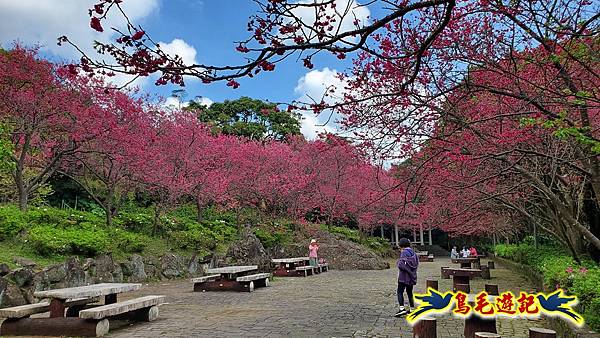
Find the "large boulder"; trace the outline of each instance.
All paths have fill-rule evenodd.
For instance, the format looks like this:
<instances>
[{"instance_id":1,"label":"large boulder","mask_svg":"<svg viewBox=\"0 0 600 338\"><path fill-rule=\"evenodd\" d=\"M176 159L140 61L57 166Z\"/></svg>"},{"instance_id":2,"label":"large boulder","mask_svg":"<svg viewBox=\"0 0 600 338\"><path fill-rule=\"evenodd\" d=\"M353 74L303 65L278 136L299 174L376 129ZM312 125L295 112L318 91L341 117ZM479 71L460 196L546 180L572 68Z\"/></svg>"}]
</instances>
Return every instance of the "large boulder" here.
<instances>
[{"instance_id":1,"label":"large boulder","mask_svg":"<svg viewBox=\"0 0 600 338\"><path fill-rule=\"evenodd\" d=\"M0 266L0 277L2 277L8 274L11 270L9 266L5 263L1 263Z\"/></svg>"},{"instance_id":2,"label":"large boulder","mask_svg":"<svg viewBox=\"0 0 600 338\"><path fill-rule=\"evenodd\" d=\"M184 260L180 256L170 253L163 255L160 259L161 263L162 275L167 278L174 278L183 276L186 272L187 268L187 264L185 264Z\"/></svg>"},{"instance_id":3,"label":"large boulder","mask_svg":"<svg viewBox=\"0 0 600 338\"><path fill-rule=\"evenodd\" d=\"M134 254L125 262L121 263L121 267L123 274L125 280L132 282L141 282L146 281L147 275L145 269L143 257L139 256L141 255Z\"/></svg>"},{"instance_id":4,"label":"large boulder","mask_svg":"<svg viewBox=\"0 0 600 338\"><path fill-rule=\"evenodd\" d=\"M0 277L0 308L24 305L29 302L26 300L18 287L7 279Z\"/></svg>"},{"instance_id":5,"label":"large boulder","mask_svg":"<svg viewBox=\"0 0 600 338\"><path fill-rule=\"evenodd\" d=\"M94 260L92 262L88 261L84 264L87 269L86 272L86 282L92 284L111 282L123 282L123 274L120 265L115 263L112 257L108 255L100 255Z\"/></svg>"},{"instance_id":6,"label":"large boulder","mask_svg":"<svg viewBox=\"0 0 600 338\"><path fill-rule=\"evenodd\" d=\"M270 271L271 259L260 240L255 236L250 227L246 227L242 232L241 239L231 244L223 260L219 260L214 264L219 265L229 265L233 264L240 265L257 265L261 271Z\"/></svg>"},{"instance_id":7,"label":"large boulder","mask_svg":"<svg viewBox=\"0 0 600 338\"><path fill-rule=\"evenodd\" d=\"M190 258L188 262L187 269L187 273L192 276L199 275L201 275L203 270L198 256L195 252Z\"/></svg>"},{"instance_id":8,"label":"large boulder","mask_svg":"<svg viewBox=\"0 0 600 338\"><path fill-rule=\"evenodd\" d=\"M32 284L34 277L34 271L29 268L21 268L13 271L5 276L6 279L13 281L16 286L20 288L28 287Z\"/></svg>"},{"instance_id":9,"label":"large boulder","mask_svg":"<svg viewBox=\"0 0 600 338\"><path fill-rule=\"evenodd\" d=\"M162 278L161 269L161 261L154 257L144 257L143 259L145 271L148 279L160 279Z\"/></svg>"},{"instance_id":10,"label":"large boulder","mask_svg":"<svg viewBox=\"0 0 600 338\"><path fill-rule=\"evenodd\" d=\"M315 230L310 233L298 232L293 242L288 244L278 246L271 249L270 253L272 257L277 258L308 256L308 248L311 238L318 238L319 246L319 257L324 259L329 263L331 268L342 270L371 270L386 269L390 267L387 260L366 247L348 240L341 235L332 234L328 232L319 230Z\"/></svg>"},{"instance_id":11,"label":"large boulder","mask_svg":"<svg viewBox=\"0 0 600 338\"><path fill-rule=\"evenodd\" d=\"M86 285L86 277L85 272L79 258L75 257L69 257L64 264L65 274L65 285L68 287L73 287Z\"/></svg>"},{"instance_id":12,"label":"large boulder","mask_svg":"<svg viewBox=\"0 0 600 338\"><path fill-rule=\"evenodd\" d=\"M17 265L18 265L22 267L34 268L37 264L33 261L29 259L21 257L13 257L13 262Z\"/></svg>"}]
</instances>

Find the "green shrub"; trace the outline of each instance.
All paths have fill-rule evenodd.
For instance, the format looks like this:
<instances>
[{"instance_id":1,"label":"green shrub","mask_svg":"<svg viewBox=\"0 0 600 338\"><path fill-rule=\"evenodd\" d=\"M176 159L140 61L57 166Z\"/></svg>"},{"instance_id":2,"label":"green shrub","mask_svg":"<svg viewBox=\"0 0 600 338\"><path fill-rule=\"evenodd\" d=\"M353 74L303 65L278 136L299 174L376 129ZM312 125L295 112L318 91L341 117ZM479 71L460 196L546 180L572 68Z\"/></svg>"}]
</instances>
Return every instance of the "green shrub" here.
<instances>
[{"instance_id":1,"label":"green shrub","mask_svg":"<svg viewBox=\"0 0 600 338\"><path fill-rule=\"evenodd\" d=\"M385 239L378 237L368 237L364 240L363 244L364 244L376 252L382 255L389 253L392 248L391 247L390 243Z\"/></svg>"},{"instance_id":2,"label":"green shrub","mask_svg":"<svg viewBox=\"0 0 600 338\"><path fill-rule=\"evenodd\" d=\"M123 231L119 229L115 229L113 236L113 242L116 247L116 251L120 251L126 253L140 253L144 251L151 241L151 238L147 235Z\"/></svg>"},{"instance_id":3,"label":"green shrub","mask_svg":"<svg viewBox=\"0 0 600 338\"><path fill-rule=\"evenodd\" d=\"M151 233L153 226L153 215L147 210L137 210L133 211L129 210L121 212L118 217L115 221L115 225L119 226L126 230L137 232L147 233Z\"/></svg>"},{"instance_id":4,"label":"green shrub","mask_svg":"<svg viewBox=\"0 0 600 338\"><path fill-rule=\"evenodd\" d=\"M361 237L359 231L339 226L332 226L328 227L324 226L324 230L327 230L332 233L339 234L345 237L346 239L356 243L360 243L361 241Z\"/></svg>"},{"instance_id":5,"label":"green shrub","mask_svg":"<svg viewBox=\"0 0 600 338\"><path fill-rule=\"evenodd\" d=\"M107 251L109 240L108 234L103 230L77 229L72 228L64 229L57 228L50 226L36 226L31 228L28 234L27 239L33 248L41 255L64 254L78 254L88 256L93 256Z\"/></svg>"},{"instance_id":6,"label":"green shrub","mask_svg":"<svg viewBox=\"0 0 600 338\"><path fill-rule=\"evenodd\" d=\"M175 244L178 248L185 249L195 250L204 249L208 249L210 250L215 248L217 241L217 235L207 228L200 226L184 231L179 230L170 232L169 235L171 242Z\"/></svg>"},{"instance_id":7,"label":"green shrub","mask_svg":"<svg viewBox=\"0 0 600 338\"><path fill-rule=\"evenodd\" d=\"M600 269L595 262L587 260L579 264L569 255L558 247L545 245L535 248L532 244L523 243L519 244L500 244L495 247L495 251L498 256L509 259L530 266L543 276L544 285L552 290L559 287L571 294L577 295L585 320L590 327L596 330L600 329Z\"/></svg>"},{"instance_id":8,"label":"green shrub","mask_svg":"<svg viewBox=\"0 0 600 338\"><path fill-rule=\"evenodd\" d=\"M10 205L0 207L0 241L11 239L13 238L20 232L25 228L26 218L22 212L15 206Z\"/></svg>"},{"instance_id":9,"label":"green shrub","mask_svg":"<svg viewBox=\"0 0 600 338\"><path fill-rule=\"evenodd\" d=\"M272 231L267 230L269 229L259 228L255 228L254 233L261 242L265 248L271 248L277 245L288 243L292 237L291 233L281 229L279 229Z\"/></svg>"}]
</instances>

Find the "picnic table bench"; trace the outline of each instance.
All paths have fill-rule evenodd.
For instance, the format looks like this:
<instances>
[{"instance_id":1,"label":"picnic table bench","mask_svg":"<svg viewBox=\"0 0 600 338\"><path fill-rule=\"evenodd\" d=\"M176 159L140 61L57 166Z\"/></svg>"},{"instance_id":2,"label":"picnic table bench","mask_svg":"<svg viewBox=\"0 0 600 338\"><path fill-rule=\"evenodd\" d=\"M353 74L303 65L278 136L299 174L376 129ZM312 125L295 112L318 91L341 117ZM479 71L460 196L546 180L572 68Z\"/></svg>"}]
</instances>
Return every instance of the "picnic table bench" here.
<instances>
[{"instance_id":1,"label":"picnic table bench","mask_svg":"<svg viewBox=\"0 0 600 338\"><path fill-rule=\"evenodd\" d=\"M155 320L158 316L158 306L164 302L165 296L147 296L128 300L124 302L117 302L117 294L125 292L134 291L141 288L141 284L121 283L103 283L91 285L34 292L35 297L49 300L38 303L2 309L0 311L0 317L6 318L0 328L0 335L39 335L41 334L55 336L102 336L109 331L109 319L120 319L150 321ZM49 312L49 318L29 318L30 315ZM93 305L100 297L104 297L104 305Z\"/></svg>"},{"instance_id":2,"label":"picnic table bench","mask_svg":"<svg viewBox=\"0 0 600 338\"><path fill-rule=\"evenodd\" d=\"M251 266L232 266L209 269L207 271L210 275L194 278L192 280L195 292L214 291L238 291L253 292L256 287L265 287L269 286L270 273L258 273L258 266L253 265Z\"/></svg>"},{"instance_id":3,"label":"picnic table bench","mask_svg":"<svg viewBox=\"0 0 600 338\"><path fill-rule=\"evenodd\" d=\"M471 268L471 265L477 263L475 262L479 262L479 258L477 257L464 257L462 258L453 258L451 263L460 264L461 269L462 268Z\"/></svg>"},{"instance_id":4,"label":"picnic table bench","mask_svg":"<svg viewBox=\"0 0 600 338\"><path fill-rule=\"evenodd\" d=\"M453 279L453 290L455 291L459 290L464 292L466 287L456 285L470 285L469 280L476 277L481 277L482 269L460 268L441 267L442 278L450 278L450 275Z\"/></svg>"},{"instance_id":5,"label":"picnic table bench","mask_svg":"<svg viewBox=\"0 0 600 338\"><path fill-rule=\"evenodd\" d=\"M309 266L309 257L294 257L290 258L284 258L272 259L272 263L276 265L273 274L279 277L299 277L297 276L305 277L316 273L320 273L323 270L318 266Z\"/></svg>"}]
</instances>

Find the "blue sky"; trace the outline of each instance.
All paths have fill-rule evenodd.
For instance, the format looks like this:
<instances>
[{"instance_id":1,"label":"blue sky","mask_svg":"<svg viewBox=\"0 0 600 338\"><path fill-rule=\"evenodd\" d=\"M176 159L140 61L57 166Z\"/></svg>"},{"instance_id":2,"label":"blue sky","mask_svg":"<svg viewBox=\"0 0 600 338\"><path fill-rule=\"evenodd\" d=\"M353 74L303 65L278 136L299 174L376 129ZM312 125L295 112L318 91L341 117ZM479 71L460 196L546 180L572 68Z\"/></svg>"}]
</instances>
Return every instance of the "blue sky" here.
<instances>
[{"instance_id":1,"label":"blue sky","mask_svg":"<svg viewBox=\"0 0 600 338\"><path fill-rule=\"evenodd\" d=\"M249 16L256 12L257 6L252 0L125 0L127 11L134 22L142 25L151 37L173 53L182 54L185 60L209 64L235 64L243 62L242 55L235 51L235 42L247 38L246 24ZM100 34L89 29L87 10L94 4L95 0L0 0L0 44L4 47L9 47L13 41L18 40L28 45L41 44L43 55L51 59L72 60L78 55L71 47L56 47L56 38L61 35L67 35L85 50L91 51L91 42L95 39L106 41L112 37L108 29ZM335 71L341 71L349 65L349 59L342 61L329 54L323 54L313 60L315 67L311 72L293 59L278 64L275 72L264 72L254 79L240 79L241 87L234 90L222 83L206 85L197 80L187 80L185 88L189 99L199 95L215 102L246 96L280 102L289 102L305 95L320 96L328 85L340 85L335 76ZM336 126L314 127L324 118L317 118L306 113L302 131L311 139L316 131L334 130ZM156 87L152 79L137 82L144 90L167 97L177 86L171 85ZM122 20L115 16L104 24L105 28L122 25ZM335 0L343 4L352 0ZM362 15L367 15L369 10L363 9Z\"/></svg>"}]
</instances>

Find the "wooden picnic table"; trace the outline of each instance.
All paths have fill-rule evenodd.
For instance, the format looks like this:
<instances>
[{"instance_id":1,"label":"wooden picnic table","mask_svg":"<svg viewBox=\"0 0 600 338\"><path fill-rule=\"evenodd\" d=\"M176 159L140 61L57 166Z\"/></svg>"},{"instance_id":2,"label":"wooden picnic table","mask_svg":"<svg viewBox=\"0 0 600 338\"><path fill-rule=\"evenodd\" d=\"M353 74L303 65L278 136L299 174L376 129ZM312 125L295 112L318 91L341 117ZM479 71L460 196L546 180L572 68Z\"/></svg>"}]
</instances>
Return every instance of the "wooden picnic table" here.
<instances>
[{"instance_id":1,"label":"wooden picnic table","mask_svg":"<svg viewBox=\"0 0 600 338\"><path fill-rule=\"evenodd\" d=\"M476 263L479 262L479 258L477 257L464 257L462 258L456 258L452 259L452 263L459 264L460 264L461 268L471 268L471 265Z\"/></svg>"},{"instance_id":2,"label":"wooden picnic table","mask_svg":"<svg viewBox=\"0 0 600 338\"><path fill-rule=\"evenodd\" d=\"M117 295L121 293L139 290L141 288L141 284L133 283L99 283L101 284L96 284L85 286L57 289L34 292L34 296L38 298L45 298L50 299L50 318L60 317L64 317L65 303L68 299L78 299L82 298L87 299L104 296L105 304L112 304L117 302Z\"/></svg>"},{"instance_id":3,"label":"wooden picnic table","mask_svg":"<svg viewBox=\"0 0 600 338\"><path fill-rule=\"evenodd\" d=\"M448 276L452 276L453 280L453 290L455 291L458 289L457 284L469 285L470 279L477 277L481 277L482 270L478 269L464 268L456 268L442 267L443 271L442 274Z\"/></svg>"}]
</instances>

